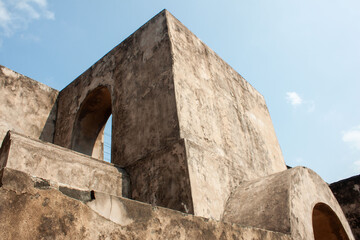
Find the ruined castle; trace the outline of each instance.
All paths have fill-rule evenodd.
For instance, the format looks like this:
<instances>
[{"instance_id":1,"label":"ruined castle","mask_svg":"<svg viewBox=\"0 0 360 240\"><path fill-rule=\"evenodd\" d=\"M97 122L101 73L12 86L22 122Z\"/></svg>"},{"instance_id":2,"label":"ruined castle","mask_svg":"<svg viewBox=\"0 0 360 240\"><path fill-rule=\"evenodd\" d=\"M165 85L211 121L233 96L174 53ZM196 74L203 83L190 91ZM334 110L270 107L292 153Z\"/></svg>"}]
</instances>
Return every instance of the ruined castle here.
<instances>
[{"instance_id":1,"label":"ruined castle","mask_svg":"<svg viewBox=\"0 0 360 240\"><path fill-rule=\"evenodd\" d=\"M0 139L4 139L0 151L0 239L254 239L345 239L355 239L343 211L327 184L312 170L302 167L287 169L264 98L240 75L168 12L164 10L132 34L61 91L55 90L4 67L0 67ZM103 162L104 140L104 127L111 114L112 121L111 163Z\"/></svg>"}]
</instances>

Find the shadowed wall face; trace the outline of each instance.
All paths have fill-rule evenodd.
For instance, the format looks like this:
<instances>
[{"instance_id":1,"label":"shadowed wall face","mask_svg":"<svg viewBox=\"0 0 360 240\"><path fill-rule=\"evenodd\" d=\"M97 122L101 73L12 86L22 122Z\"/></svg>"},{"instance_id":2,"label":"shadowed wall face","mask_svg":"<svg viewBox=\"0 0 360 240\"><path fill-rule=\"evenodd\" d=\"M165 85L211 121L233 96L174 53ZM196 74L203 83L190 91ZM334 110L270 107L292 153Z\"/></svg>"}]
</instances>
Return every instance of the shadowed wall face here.
<instances>
[{"instance_id":1,"label":"shadowed wall face","mask_svg":"<svg viewBox=\"0 0 360 240\"><path fill-rule=\"evenodd\" d=\"M57 108L56 100L58 95L58 91L0 65L0 144L9 129L26 135L36 139L40 139L49 142L53 142Z\"/></svg>"},{"instance_id":2,"label":"shadowed wall face","mask_svg":"<svg viewBox=\"0 0 360 240\"><path fill-rule=\"evenodd\" d=\"M315 240L347 240L349 239L339 219L334 212L330 207L323 203L319 203L314 206L312 218L313 224L314 236Z\"/></svg>"},{"instance_id":3,"label":"shadowed wall face","mask_svg":"<svg viewBox=\"0 0 360 240\"><path fill-rule=\"evenodd\" d=\"M360 239L360 175L358 175L350 178L344 179L340 181L330 184L330 187L333 192L343 211L352 229L354 235L356 239Z\"/></svg>"},{"instance_id":4,"label":"shadowed wall face","mask_svg":"<svg viewBox=\"0 0 360 240\"><path fill-rule=\"evenodd\" d=\"M107 120L111 114L112 109L111 104L111 97L110 93L106 87L98 87L88 94L80 108L80 109L76 117L72 139L72 149L79 152L92 156L99 159L103 159L103 131Z\"/></svg>"}]
</instances>

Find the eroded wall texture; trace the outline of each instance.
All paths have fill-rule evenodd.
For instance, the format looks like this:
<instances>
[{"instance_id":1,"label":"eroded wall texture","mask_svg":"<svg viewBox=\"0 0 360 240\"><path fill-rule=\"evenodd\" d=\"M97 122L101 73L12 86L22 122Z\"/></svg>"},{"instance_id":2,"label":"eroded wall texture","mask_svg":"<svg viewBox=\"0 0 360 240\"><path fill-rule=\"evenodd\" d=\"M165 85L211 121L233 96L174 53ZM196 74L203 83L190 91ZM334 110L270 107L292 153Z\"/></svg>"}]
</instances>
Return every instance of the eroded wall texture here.
<instances>
[{"instance_id":1,"label":"eroded wall texture","mask_svg":"<svg viewBox=\"0 0 360 240\"><path fill-rule=\"evenodd\" d=\"M344 179L340 181L330 184L330 187L333 192L343 211L352 229L354 235L356 239L360 239L360 175L358 175L350 178Z\"/></svg>"},{"instance_id":2,"label":"eroded wall texture","mask_svg":"<svg viewBox=\"0 0 360 240\"><path fill-rule=\"evenodd\" d=\"M38 238L51 238L55 236L79 238L162 238L238 239L313 239L312 212L319 212L317 220L328 216L321 206L313 211L320 201L331 209L338 222L330 222L328 234L333 235L331 225L345 226L340 239L353 239L345 218L326 184L310 170L298 168L287 171L264 98L234 70L168 12L164 10L140 28L96 63L59 93L54 90L3 67L0 72L1 81L0 130L3 135L9 128L23 134L10 132L0 152L0 176L3 186L0 190L0 215L7 216L12 211L16 214L4 221L0 221L0 231L19 221L24 231L0 232L6 238L23 238L30 234ZM90 156L102 159L103 129L109 114L113 114L112 131L112 162L123 168L98 161ZM184 212L173 216L173 211L166 209L159 216L155 206L160 206ZM50 141L66 149L26 137L21 134L35 138ZM119 196L126 196L152 205L124 199ZM239 224L249 226L238 231ZM231 223L218 222L213 219L227 221ZM82 201L69 201L69 197Z\"/></svg>"},{"instance_id":3,"label":"eroded wall texture","mask_svg":"<svg viewBox=\"0 0 360 240\"><path fill-rule=\"evenodd\" d=\"M237 184L249 180L269 175L286 169L264 98L234 70L168 12L164 10L140 28L96 63L83 74L59 93L58 116L56 127L55 143L68 148L73 148L74 132L84 100L98 88L104 86L110 91L113 118L112 137L112 162L131 171L130 177L134 182L132 191L135 199L167 207L174 207L174 201L179 203L174 209L180 210L192 209L196 215L219 219L224 209L226 199ZM173 169L174 161L162 161L152 156L160 156L159 152L171 147L179 141L184 141L184 152L175 162L183 165L183 170L175 177L157 169ZM190 191L190 194L183 194L181 190L164 192L160 181L153 181L150 185L144 180L161 178L172 183L176 186L187 186L185 191ZM177 200L163 201L170 196Z\"/></svg>"},{"instance_id":4,"label":"eroded wall texture","mask_svg":"<svg viewBox=\"0 0 360 240\"><path fill-rule=\"evenodd\" d=\"M191 182L191 188L194 201L194 212L199 215L219 219L224 209L226 200L237 185L244 181L252 180L285 170L286 168L268 110L263 96L259 93L242 77L212 50L202 42L182 24L169 13L166 14L167 18L174 62L173 69L176 100L181 137L186 139L188 164Z\"/></svg>"},{"instance_id":5,"label":"eroded wall texture","mask_svg":"<svg viewBox=\"0 0 360 240\"><path fill-rule=\"evenodd\" d=\"M13 130L31 137L50 142L53 142L53 138L55 126L56 114L56 100L58 95L58 91L18 73L0 65L0 142L4 139L7 131Z\"/></svg>"},{"instance_id":6,"label":"eroded wall texture","mask_svg":"<svg viewBox=\"0 0 360 240\"><path fill-rule=\"evenodd\" d=\"M254 228L225 223L185 214L168 209L156 207L135 201L98 192L90 192L73 190L69 191L63 191L44 179L35 178L25 173L9 169L5 169L3 177L3 184L0 188L0 232L0 239L8 240L13 239L80 239L140 239L173 239L226 240L246 239L261 240L288 240L292 238L286 234Z\"/></svg>"},{"instance_id":7,"label":"eroded wall texture","mask_svg":"<svg viewBox=\"0 0 360 240\"><path fill-rule=\"evenodd\" d=\"M89 69L59 93L59 108L56 129L55 143L63 147L71 148L74 127L76 123L77 114L85 98L96 88L100 86L106 86L111 93L113 126L112 131L112 146L112 162L122 167L128 166L149 154L163 149L179 140L179 129L174 92L174 85L172 77L172 60L165 11L152 19L112 50Z\"/></svg>"}]
</instances>

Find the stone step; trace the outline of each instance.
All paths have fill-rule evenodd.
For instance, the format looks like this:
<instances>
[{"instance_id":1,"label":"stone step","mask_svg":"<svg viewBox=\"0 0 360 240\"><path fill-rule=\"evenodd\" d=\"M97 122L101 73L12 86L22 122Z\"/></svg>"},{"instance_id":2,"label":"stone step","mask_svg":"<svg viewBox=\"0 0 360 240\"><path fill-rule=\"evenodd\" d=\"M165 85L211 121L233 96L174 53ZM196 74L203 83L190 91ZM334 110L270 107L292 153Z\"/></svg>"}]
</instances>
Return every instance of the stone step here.
<instances>
[{"instance_id":1,"label":"stone step","mask_svg":"<svg viewBox=\"0 0 360 240\"><path fill-rule=\"evenodd\" d=\"M0 151L0 169L8 168L24 172L32 176L49 180L54 184L61 186L83 190L91 190L105 193L117 196L128 197L130 185L128 174L121 168L113 164L100 160L95 159L88 156L56 145L31 138L9 130L2 144Z\"/></svg>"}]
</instances>

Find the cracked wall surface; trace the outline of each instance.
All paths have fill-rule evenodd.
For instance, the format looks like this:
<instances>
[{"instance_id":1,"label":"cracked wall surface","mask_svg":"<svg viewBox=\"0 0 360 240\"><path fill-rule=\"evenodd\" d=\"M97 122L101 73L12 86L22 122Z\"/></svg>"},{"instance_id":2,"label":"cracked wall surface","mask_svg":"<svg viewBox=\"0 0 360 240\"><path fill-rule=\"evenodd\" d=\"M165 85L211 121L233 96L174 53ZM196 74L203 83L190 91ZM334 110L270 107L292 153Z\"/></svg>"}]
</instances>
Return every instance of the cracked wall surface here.
<instances>
[{"instance_id":1,"label":"cracked wall surface","mask_svg":"<svg viewBox=\"0 0 360 240\"><path fill-rule=\"evenodd\" d=\"M185 214L168 209L156 207L135 201L95 192L92 200L90 192L81 192L78 196L83 196L80 200L73 198L75 194L70 197L55 187L39 185L39 180L19 171L4 168L3 184L0 190L0 238L5 240L16 239L127 239L199 239L207 240L224 239L283 240L292 239L285 234L254 228L225 223Z\"/></svg>"},{"instance_id":2,"label":"cracked wall surface","mask_svg":"<svg viewBox=\"0 0 360 240\"><path fill-rule=\"evenodd\" d=\"M10 129L0 151L0 179L4 181L0 196L0 216L18 214L0 222L0 231L20 220L20 232L1 233L6 238L24 238L28 227L28 236L42 239L74 237L80 239L84 238L165 239L173 238L226 239L290 239L313 239L313 227L311 223L312 209L322 201L330 206L343 224L349 238L353 239L345 219L326 184L309 170L298 169L287 170L264 98L250 84L165 9L141 27L97 62L60 92L0 66L0 138ZM112 164L102 162L103 128L110 113L112 117ZM125 199L121 196L144 202L152 205ZM232 223L219 222L213 220L224 220ZM56 146L42 141L54 142ZM154 208L158 206L172 209ZM237 226L244 223L247 227Z\"/></svg>"}]
</instances>

